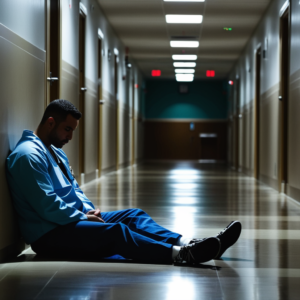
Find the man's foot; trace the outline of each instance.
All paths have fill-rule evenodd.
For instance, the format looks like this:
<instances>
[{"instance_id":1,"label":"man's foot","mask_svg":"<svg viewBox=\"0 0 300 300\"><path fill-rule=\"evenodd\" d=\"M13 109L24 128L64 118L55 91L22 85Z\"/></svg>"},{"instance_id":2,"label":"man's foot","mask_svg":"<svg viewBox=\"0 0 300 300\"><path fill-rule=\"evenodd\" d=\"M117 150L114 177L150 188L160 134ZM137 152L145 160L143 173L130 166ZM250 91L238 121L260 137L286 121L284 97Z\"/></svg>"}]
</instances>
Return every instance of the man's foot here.
<instances>
[{"instance_id":1,"label":"man's foot","mask_svg":"<svg viewBox=\"0 0 300 300\"><path fill-rule=\"evenodd\" d=\"M220 252L220 241L218 238L214 237L208 237L210 238L206 238L197 240L197 242L188 244L189 245L182 246L180 251L178 255L176 256L175 261L175 262L179 262L181 263L185 261L186 262L190 264L191 263L203 263L215 258L214 257Z\"/></svg>"},{"instance_id":2,"label":"man's foot","mask_svg":"<svg viewBox=\"0 0 300 300\"><path fill-rule=\"evenodd\" d=\"M228 248L235 244L239 237L242 229L242 224L238 221L232 221L229 225L220 232L216 237L220 240L221 244L220 250L214 258L215 259L219 259ZM190 241L190 245L198 241L200 241L200 239L194 239Z\"/></svg>"}]
</instances>

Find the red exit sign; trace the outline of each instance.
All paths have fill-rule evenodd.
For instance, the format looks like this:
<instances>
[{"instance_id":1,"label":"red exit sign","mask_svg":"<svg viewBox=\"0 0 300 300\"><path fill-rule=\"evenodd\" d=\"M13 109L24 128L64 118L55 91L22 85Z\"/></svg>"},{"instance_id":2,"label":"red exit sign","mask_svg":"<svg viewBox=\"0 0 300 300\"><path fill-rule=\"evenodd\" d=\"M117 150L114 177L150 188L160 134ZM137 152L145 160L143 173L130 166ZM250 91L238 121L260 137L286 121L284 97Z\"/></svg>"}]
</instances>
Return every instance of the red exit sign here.
<instances>
[{"instance_id":1,"label":"red exit sign","mask_svg":"<svg viewBox=\"0 0 300 300\"><path fill-rule=\"evenodd\" d=\"M206 73L206 77L215 77L215 71L213 70L207 70Z\"/></svg>"},{"instance_id":2,"label":"red exit sign","mask_svg":"<svg viewBox=\"0 0 300 300\"><path fill-rule=\"evenodd\" d=\"M159 70L152 70L152 77L157 77L161 76L161 71Z\"/></svg>"}]
</instances>

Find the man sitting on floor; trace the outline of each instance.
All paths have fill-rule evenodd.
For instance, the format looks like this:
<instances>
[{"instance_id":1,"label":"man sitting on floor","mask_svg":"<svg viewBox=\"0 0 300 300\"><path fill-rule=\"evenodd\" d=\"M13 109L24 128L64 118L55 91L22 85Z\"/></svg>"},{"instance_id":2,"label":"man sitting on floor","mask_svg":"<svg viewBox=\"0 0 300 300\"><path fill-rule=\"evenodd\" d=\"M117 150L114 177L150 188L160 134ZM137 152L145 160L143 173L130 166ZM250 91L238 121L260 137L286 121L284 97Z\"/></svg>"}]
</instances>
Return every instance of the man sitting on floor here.
<instances>
[{"instance_id":1,"label":"man sitting on floor","mask_svg":"<svg viewBox=\"0 0 300 300\"><path fill-rule=\"evenodd\" d=\"M162 227L152 220L148 214L139 209L128 209L119 211L103 212L95 208L79 187L71 172L67 156L61 148L72 139L73 132L77 128L81 114L74 105L65 100L55 100L49 104L38 127L35 132L24 130L22 137L16 147L7 160L7 177L17 214L22 235L26 243L31 244L32 248L36 253L50 255L57 254L72 255L76 254L93 255L100 257L108 257L118 254L125 258L142 261L159 262L173 262L202 263L213 259L217 259L231 246L236 242L240 235L241 229L241 223L237 221L231 222L218 236L201 239L188 239L177 233L172 232Z\"/></svg>"}]
</instances>

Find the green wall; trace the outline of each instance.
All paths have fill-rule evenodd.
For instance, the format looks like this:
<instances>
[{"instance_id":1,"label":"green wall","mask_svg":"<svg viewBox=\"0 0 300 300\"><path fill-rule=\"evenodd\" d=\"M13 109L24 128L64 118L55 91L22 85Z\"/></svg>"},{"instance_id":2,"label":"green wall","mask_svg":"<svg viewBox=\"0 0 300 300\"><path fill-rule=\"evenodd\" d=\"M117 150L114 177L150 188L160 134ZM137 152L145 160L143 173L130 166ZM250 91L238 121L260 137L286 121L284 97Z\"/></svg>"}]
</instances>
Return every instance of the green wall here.
<instances>
[{"instance_id":1,"label":"green wall","mask_svg":"<svg viewBox=\"0 0 300 300\"><path fill-rule=\"evenodd\" d=\"M145 84L145 105L144 110L146 119L227 119L227 103L228 84L226 80L201 80L181 84L187 84L189 88L189 94L179 94L179 83L174 80L147 80Z\"/></svg>"}]
</instances>

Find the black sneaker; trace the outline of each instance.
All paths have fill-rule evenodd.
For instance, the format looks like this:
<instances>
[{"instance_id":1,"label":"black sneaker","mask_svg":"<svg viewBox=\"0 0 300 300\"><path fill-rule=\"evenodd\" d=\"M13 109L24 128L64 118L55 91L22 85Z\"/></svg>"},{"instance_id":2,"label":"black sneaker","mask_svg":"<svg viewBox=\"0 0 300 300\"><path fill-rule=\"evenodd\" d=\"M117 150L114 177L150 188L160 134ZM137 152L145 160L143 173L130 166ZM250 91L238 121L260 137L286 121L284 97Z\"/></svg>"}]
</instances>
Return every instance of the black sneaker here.
<instances>
[{"instance_id":1,"label":"black sneaker","mask_svg":"<svg viewBox=\"0 0 300 300\"><path fill-rule=\"evenodd\" d=\"M242 229L242 224L238 221L232 221L229 225L220 232L216 237L220 240L221 244L220 251L216 256L214 259L219 259L228 248L235 244L239 237ZM200 241L200 239L194 239L190 241L190 245L198 241Z\"/></svg>"},{"instance_id":2,"label":"black sneaker","mask_svg":"<svg viewBox=\"0 0 300 300\"><path fill-rule=\"evenodd\" d=\"M187 262L188 264L197 263L203 263L215 258L214 257L220 252L220 242L218 238L214 237L210 237L208 238L200 239L195 242L196 243L191 243L185 246L182 246L180 251L178 255L177 255L175 259L175 263L177 262L181 263L183 262Z\"/></svg>"}]
</instances>

